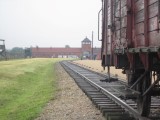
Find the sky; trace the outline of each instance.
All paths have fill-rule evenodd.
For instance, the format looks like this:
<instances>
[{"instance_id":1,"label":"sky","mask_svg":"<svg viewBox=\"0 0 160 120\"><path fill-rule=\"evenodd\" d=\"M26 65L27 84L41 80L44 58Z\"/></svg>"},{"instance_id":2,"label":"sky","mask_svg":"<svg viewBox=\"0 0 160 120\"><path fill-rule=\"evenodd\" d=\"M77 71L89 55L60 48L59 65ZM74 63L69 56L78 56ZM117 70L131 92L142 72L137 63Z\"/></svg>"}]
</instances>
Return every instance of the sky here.
<instances>
[{"instance_id":1,"label":"sky","mask_svg":"<svg viewBox=\"0 0 160 120\"><path fill-rule=\"evenodd\" d=\"M91 41L92 37L92 30L94 34L94 47L100 47L102 43L98 41L98 35L97 37L98 31L98 12L101 8L101 0L0 0L0 38L5 40L6 49L10 49L14 47L37 47L35 46L44 47L63 47L68 44L71 47L81 47L81 41L87 36Z\"/></svg>"}]
</instances>

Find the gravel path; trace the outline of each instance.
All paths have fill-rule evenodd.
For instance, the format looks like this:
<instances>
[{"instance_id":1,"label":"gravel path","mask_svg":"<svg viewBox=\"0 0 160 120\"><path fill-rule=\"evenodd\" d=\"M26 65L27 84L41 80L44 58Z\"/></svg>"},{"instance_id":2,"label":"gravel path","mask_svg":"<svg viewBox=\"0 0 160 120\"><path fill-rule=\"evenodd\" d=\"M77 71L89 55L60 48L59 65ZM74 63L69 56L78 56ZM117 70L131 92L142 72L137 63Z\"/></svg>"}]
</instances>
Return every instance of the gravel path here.
<instances>
[{"instance_id":1,"label":"gravel path","mask_svg":"<svg viewBox=\"0 0 160 120\"><path fill-rule=\"evenodd\" d=\"M97 110L90 100L87 97L78 87L74 81L65 71L61 66L60 64L57 64L56 67L58 79L58 88L57 92L56 97L54 100L49 102L42 113L36 120L104 120L104 118L100 112L101 111Z\"/></svg>"}]
</instances>

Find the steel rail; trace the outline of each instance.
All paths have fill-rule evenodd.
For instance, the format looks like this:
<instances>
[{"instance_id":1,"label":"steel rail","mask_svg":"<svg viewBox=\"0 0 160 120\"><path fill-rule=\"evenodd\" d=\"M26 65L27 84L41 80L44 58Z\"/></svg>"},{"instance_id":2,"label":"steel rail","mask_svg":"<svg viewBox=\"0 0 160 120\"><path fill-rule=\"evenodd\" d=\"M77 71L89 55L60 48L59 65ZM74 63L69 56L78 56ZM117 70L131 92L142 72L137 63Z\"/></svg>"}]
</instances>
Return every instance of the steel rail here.
<instances>
[{"instance_id":1,"label":"steel rail","mask_svg":"<svg viewBox=\"0 0 160 120\"><path fill-rule=\"evenodd\" d=\"M134 117L140 120L151 120L151 119L144 117L141 116L138 112L139 111L137 111L133 108L117 97L110 92L100 86L89 79L80 73L69 66L65 64L66 66L79 75L86 80L93 86L97 88L111 99L113 100L119 105L131 114L135 116Z\"/></svg>"}]
</instances>

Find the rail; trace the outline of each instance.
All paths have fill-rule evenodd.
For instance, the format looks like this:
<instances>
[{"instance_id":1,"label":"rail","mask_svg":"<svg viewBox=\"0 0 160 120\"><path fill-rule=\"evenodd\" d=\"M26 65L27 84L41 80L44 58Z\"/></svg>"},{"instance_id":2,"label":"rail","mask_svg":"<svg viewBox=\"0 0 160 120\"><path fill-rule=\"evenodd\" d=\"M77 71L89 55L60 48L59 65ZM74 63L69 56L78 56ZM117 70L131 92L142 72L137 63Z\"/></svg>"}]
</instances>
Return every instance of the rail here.
<instances>
[{"instance_id":1,"label":"rail","mask_svg":"<svg viewBox=\"0 0 160 120\"><path fill-rule=\"evenodd\" d=\"M79 75L87 81L93 86L97 88L98 90L102 92L106 95L111 99L113 100L119 105L131 114L135 116L134 117L140 120L151 120L145 117L142 117L136 110L127 104L119 98L114 95L110 92L103 88L99 85L95 83L80 73L69 66L70 65L65 64L66 66L77 74Z\"/></svg>"}]
</instances>

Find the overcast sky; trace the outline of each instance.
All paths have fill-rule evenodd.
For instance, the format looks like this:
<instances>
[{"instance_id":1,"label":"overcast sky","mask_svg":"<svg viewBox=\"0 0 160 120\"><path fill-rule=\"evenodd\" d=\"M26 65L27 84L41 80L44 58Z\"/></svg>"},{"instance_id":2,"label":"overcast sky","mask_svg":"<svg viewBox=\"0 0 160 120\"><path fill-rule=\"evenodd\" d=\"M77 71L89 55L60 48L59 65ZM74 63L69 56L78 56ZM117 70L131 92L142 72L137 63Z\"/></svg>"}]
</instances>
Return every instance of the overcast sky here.
<instances>
[{"instance_id":1,"label":"overcast sky","mask_svg":"<svg viewBox=\"0 0 160 120\"><path fill-rule=\"evenodd\" d=\"M70 45L70 47L81 47L81 41L87 36L90 40L92 35L92 29L94 32L94 46L100 47L101 43L97 39L97 28L98 24L97 15L101 7L101 0L0 0L0 39L5 39L6 43L6 47L9 49L15 47L28 47L33 46L33 47L37 46L42 47L63 47L66 45Z\"/></svg>"}]
</instances>

